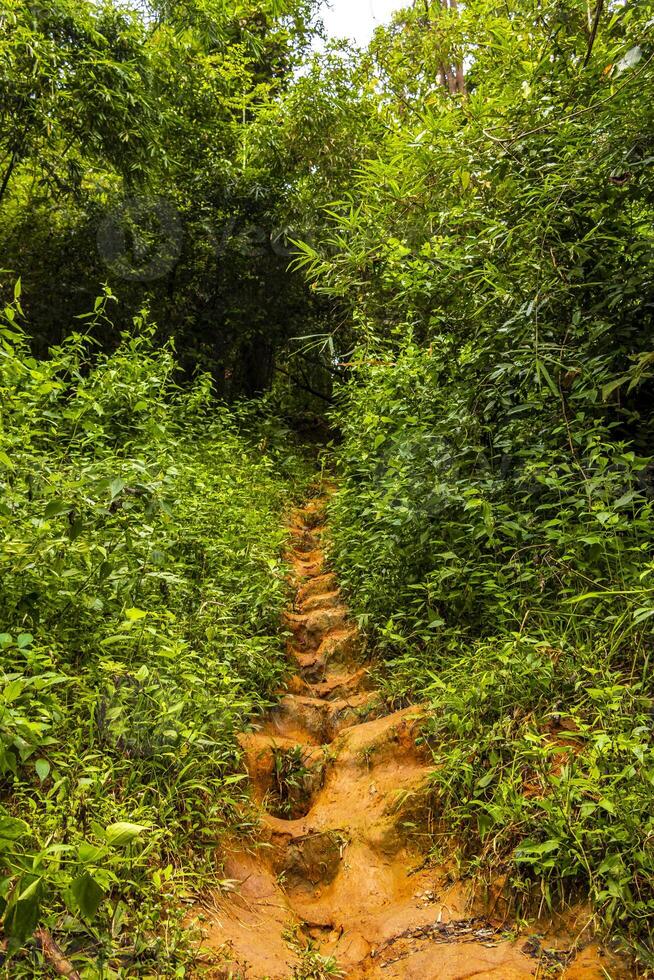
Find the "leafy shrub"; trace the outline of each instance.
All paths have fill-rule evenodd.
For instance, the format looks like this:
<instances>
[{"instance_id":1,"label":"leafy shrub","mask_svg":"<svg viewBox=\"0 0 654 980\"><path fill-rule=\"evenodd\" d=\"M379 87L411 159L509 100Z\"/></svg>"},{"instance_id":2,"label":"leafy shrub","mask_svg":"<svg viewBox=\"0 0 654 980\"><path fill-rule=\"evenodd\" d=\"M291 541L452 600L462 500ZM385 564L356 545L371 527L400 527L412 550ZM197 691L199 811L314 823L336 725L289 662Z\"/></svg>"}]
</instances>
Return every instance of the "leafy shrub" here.
<instances>
[{"instance_id":1,"label":"leafy shrub","mask_svg":"<svg viewBox=\"0 0 654 980\"><path fill-rule=\"evenodd\" d=\"M654 515L647 474L651 461L617 438L600 410L570 409L567 428L556 425L557 402L547 387L522 394L529 411L520 412L517 397L486 426L481 418L471 359L446 340L427 351L408 344L390 363L358 366L357 378L344 388L337 416L345 437L336 454L342 481L332 505L332 554L358 617L386 653L387 695L393 701L420 698L432 705L426 733L434 752L434 778L449 825L467 842L467 859L509 870L516 894L543 898L551 905L582 890L590 893L608 923L621 930L647 963L654 890L651 842L654 795L654 751L652 745L651 617L654 612L653 565L650 552Z\"/></svg>"},{"instance_id":2,"label":"leafy shrub","mask_svg":"<svg viewBox=\"0 0 654 980\"><path fill-rule=\"evenodd\" d=\"M39 921L63 931L74 963L111 964L125 975L180 975L180 891L193 887L195 873L220 865L219 839L226 826L250 824L234 735L252 712L266 705L284 670L278 616L285 599L279 515L301 466L284 433L267 421L265 449L251 408L234 414L212 401L206 377L186 391L176 387L173 348L155 348L145 314L112 354L94 355L87 337L74 333L43 361L31 356L21 328L19 290L14 305L7 309L1 330L0 393L3 408L0 432L0 730L2 905L10 953L26 944ZM287 478L280 477L275 462L283 439ZM107 317L110 294L98 302L92 318ZM13 976L32 969L19 958Z\"/></svg>"}]
</instances>

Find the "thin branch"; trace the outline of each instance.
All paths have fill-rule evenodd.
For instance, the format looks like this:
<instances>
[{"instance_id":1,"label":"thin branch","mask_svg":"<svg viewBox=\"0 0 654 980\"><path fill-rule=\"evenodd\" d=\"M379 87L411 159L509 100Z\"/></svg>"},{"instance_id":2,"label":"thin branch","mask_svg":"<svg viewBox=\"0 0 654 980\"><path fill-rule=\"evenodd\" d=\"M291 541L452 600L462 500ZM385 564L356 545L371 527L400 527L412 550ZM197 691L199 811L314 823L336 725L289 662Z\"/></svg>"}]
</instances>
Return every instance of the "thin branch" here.
<instances>
[{"instance_id":1,"label":"thin branch","mask_svg":"<svg viewBox=\"0 0 654 980\"><path fill-rule=\"evenodd\" d=\"M596 38L599 24L604 6L604 0L597 0L596 10L590 34L585 58L582 67L584 68L588 65Z\"/></svg>"},{"instance_id":2,"label":"thin branch","mask_svg":"<svg viewBox=\"0 0 654 980\"><path fill-rule=\"evenodd\" d=\"M10 162L4 176L0 190L0 205L2 201L17 160L17 154L15 150L12 154Z\"/></svg>"},{"instance_id":3,"label":"thin branch","mask_svg":"<svg viewBox=\"0 0 654 980\"><path fill-rule=\"evenodd\" d=\"M329 373L340 378L340 372L332 366L324 362L313 360L300 351L293 351L290 356L293 357L299 357L313 367L325 370Z\"/></svg>"},{"instance_id":4,"label":"thin branch","mask_svg":"<svg viewBox=\"0 0 654 980\"><path fill-rule=\"evenodd\" d=\"M520 141L529 136L536 134L574 119L593 111L612 101L625 87L636 79L651 63L654 59L654 55L651 55L638 71L633 72L627 80L616 88L613 93L606 98L561 117L556 118L542 125L530 130L525 131L518 135L506 141L508 146Z\"/></svg>"},{"instance_id":5,"label":"thin branch","mask_svg":"<svg viewBox=\"0 0 654 980\"><path fill-rule=\"evenodd\" d=\"M334 405L335 401L333 398L323 393L318 391L311 386L302 382L287 371L276 364L273 369L282 374L303 390L321 399L329 404Z\"/></svg>"}]
</instances>

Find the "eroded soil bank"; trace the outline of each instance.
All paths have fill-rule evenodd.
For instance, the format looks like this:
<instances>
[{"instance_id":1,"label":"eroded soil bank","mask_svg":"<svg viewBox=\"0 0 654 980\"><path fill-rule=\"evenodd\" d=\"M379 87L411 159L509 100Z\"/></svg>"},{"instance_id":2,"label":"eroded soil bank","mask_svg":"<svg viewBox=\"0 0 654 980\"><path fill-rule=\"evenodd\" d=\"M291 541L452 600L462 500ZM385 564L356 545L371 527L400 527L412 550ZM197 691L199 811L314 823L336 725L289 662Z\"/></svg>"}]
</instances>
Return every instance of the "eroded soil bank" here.
<instances>
[{"instance_id":1,"label":"eroded soil bank","mask_svg":"<svg viewBox=\"0 0 654 980\"><path fill-rule=\"evenodd\" d=\"M289 556L297 596L286 618L291 635L287 655L297 669L275 711L253 731L241 737L253 794L262 815L262 845L252 852L235 847L226 860L225 878L234 881L234 891L217 893L200 918L207 977L241 980L285 980L326 975L393 980L459 980L491 977L501 980L562 975L569 980L633 977L632 971L592 940L587 909L567 917L565 924L539 921L523 931L508 919L500 885L482 898L469 882L458 879L453 862L432 863L425 858L446 815L439 812L428 782L432 766L427 749L419 743L423 710L419 705L388 714L372 686L369 659L339 593L338 584L325 565L323 546L325 499L320 496L295 513L291 522L292 550ZM316 973L315 953L334 959L333 973Z\"/></svg>"}]
</instances>

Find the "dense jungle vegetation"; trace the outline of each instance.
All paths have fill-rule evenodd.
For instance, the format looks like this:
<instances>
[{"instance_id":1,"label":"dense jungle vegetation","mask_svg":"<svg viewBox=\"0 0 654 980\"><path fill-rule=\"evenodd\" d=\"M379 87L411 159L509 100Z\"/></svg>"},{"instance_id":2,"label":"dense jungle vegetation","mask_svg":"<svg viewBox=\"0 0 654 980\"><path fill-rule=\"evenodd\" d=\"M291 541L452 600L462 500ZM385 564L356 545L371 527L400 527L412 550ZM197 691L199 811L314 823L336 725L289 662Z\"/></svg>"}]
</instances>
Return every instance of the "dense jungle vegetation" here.
<instances>
[{"instance_id":1,"label":"dense jungle vegetation","mask_svg":"<svg viewBox=\"0 0 654 980\"><path fill-rule=\"evenodd\" d=\"M382 679L389 703L428 702L435 790L470 873L506 875L517 907L552 906L589 894L598 920L645 969L654 967L654 554L654 2L647 0L415 0L362 51L320 39L320 0L34 0L0 0L0 773L0 902L5 976L44 976L43 928L85 978L193 976L183 900L221 876L219 840L227 830L253 834L235 738L249 716L271 702L283 678L284 512L305 491L316 465L301 436L329 427L326 459L338 487L331 506L331 554L352 608L384 659Z\"/></svg>"}]
</instances>

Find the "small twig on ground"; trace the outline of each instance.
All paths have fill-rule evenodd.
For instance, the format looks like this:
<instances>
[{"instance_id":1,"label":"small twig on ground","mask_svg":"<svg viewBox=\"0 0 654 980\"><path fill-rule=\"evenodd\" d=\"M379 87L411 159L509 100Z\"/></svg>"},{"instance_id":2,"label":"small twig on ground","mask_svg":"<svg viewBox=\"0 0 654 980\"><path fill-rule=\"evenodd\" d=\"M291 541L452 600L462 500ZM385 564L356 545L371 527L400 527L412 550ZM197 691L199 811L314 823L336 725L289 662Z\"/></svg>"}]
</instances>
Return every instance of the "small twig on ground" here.
<instances>
[{"instance_id":1,"label":"small twig on ground","mask_svg":"<svg viewBox=\"0 0 654 980\"><path fill-rule=\"evenodd\" d=\"M70 980L81 980L81 976L69 960L67 960L62 951L47 930L40 928L34 934L34 938L37 944L40 948L45 960L54 970L60 976L66 977Z\"/></svg>"}]
</instances>

